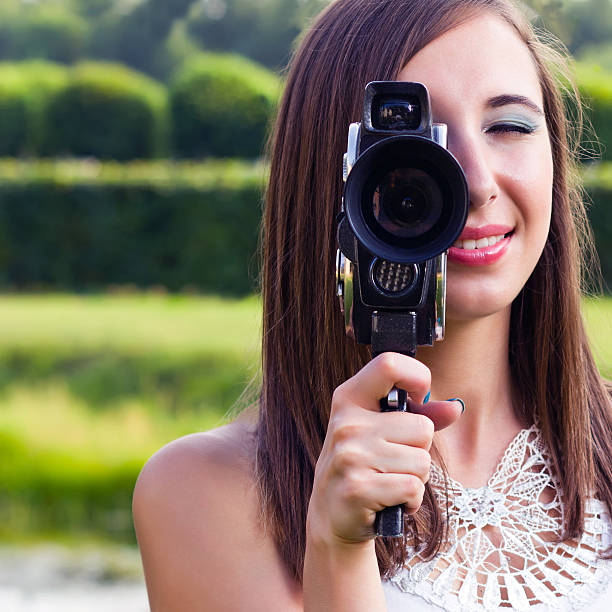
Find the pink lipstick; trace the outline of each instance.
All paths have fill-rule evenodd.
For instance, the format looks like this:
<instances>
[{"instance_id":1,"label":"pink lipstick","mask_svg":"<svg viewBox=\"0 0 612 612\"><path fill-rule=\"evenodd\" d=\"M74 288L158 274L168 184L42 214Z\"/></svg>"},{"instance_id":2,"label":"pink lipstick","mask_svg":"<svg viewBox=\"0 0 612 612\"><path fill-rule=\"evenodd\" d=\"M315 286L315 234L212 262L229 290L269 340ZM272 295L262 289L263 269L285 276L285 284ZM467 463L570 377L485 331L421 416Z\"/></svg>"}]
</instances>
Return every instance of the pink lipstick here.
<instances>
[{"instance_id":1,"label":"pink lipstick","mask_svg":"<svg viewBox=\"0 0 612 612\"><path fill-rule=\"evenodd\" d=\"M472 266L491 265L500 259L508 249L512 236L513 228L505 225L487 225L479 227L466 227L458 239L448 252L448 260L465 265Z\"/></svg>"}]
</instances>

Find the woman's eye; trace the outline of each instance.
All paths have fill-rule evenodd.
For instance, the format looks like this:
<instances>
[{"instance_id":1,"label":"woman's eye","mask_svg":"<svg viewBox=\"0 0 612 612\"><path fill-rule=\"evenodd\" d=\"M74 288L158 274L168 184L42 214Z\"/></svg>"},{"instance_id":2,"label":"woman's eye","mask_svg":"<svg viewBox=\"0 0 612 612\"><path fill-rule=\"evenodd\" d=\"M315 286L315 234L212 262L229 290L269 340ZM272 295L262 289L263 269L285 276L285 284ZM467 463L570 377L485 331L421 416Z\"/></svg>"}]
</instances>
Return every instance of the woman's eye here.
<instances>
[{"instance_id":1,"label":"woman's eye","mask_svg":"<svg viewBox=\"0 0 612 612\"><path fill-rule=\"evenodd\" d=\"M524 124L510 123L499 123L488 127L485 131L486 133L501 134L509 133L526 134L530 134L534 132L536 128L532 126Z\"/></svg>"}]
</instances>

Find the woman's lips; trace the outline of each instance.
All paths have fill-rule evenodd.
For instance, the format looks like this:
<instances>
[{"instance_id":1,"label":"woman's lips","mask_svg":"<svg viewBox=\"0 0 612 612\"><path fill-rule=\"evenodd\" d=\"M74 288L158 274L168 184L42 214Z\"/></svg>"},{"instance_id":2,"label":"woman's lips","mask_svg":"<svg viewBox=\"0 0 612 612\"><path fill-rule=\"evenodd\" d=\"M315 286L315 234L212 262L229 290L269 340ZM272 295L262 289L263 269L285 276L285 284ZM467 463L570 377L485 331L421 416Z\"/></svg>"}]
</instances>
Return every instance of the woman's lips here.
<instances>
[{"instance_id":1,"label":"woman's lips","mask_svg":"<svg viewBox=\"0 0 612 612\"><path fill-rule=\"evenodd\" d=\"M491 224L477 227L466 226L463 230L458 240L462 241L468 239L472 239L477 240L485 237L489 237L499 235L505 235L513 231L513 227L499 224Z\"/></svg>"},{"instance_id":2,"label":"woman's lips","mask_svg":"<svg viewBox=\"0 0 612 612\"><path fill-rule=\"evenodd\" d=\"M465 265L473 266L490 265L499 260L507 250L512 238L512 227L497 225L490 225L477 228L465 228L460 237L448 251L448 260Z\"/></svg>"}]
</instances>

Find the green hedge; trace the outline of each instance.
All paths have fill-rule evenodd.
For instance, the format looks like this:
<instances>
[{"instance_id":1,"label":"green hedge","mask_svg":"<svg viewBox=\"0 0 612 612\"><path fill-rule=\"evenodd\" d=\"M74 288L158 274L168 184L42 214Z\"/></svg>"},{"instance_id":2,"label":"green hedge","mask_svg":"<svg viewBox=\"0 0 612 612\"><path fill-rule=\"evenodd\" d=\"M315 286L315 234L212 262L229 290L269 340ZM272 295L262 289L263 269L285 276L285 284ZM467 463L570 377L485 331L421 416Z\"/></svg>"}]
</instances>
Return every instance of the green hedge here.
<instances>
[{"instance_id":1,"label":"green hedge","mask_svg":"<svg viewBox=\"0 0 612 612\"><path fill-rule=\"evenodd\" d=\"M29 163L7 160L0 162L0 287L20 289L40 287L64 290L98 290L116 284L131 284L141 287L163 285L173 291L191 287L199 290L229 294L245 294L253 290L257 266L253 259L257 243L263 170L261 166L236 163L210 163L205 165L160 163L115 164L52 162Z\"/></svg>"},{"instance_id":2,"label":"green hedge","mask_svg":"<svg viewBox=\"0 0 612 612\"><path fill-rule=\"evenodd\" d=\"M44 130L44 116L50 98L67 85L68 77L68 69L62 65L45 61L33 60L19 63L7 62L0 63L0 91L10 91L13 107L19 111L9 112L6 106L8 99L6 93L0 93L0 103L3 107L0 113L0 156L28 155L35 156L41 152L41 141Z\"/></svg>"},{"instance_id":3,"label":"green hedge","mask_svg":"<svg viewBox=\"0 0 612 612\"><path fill-rule=\"evenodd\" d=\"M576 63L576 76L580 92L586 106L587 115L592 123L593 131L598 143L589 142L593 135L587 134L583 145L587 152L587 158L591 153L601 153L601 160L612 160L612 74L593 64Z\"/></svg>"},{"instance_id":4,"label":"green hedge","mask_svg":"<svg viewBox=\"0 0 612 612\"><path fill-rule=\"evenodd\" d=\"M280 81L272 72L245 58L229 55L202 54L187 63L175 77L170 89L170 102L172 113L174 153L179 157L198 158L209 156L255 158L261 155L268 125L280 91Z\"/></svg>"},{"instance_id":5,"label":"green hedge","mask_svg":"<svg viewBox=\"0 0 612 612\"><path fill-rule=\"evenodd\" d=\"M585 173L586 186L591 202L589 209L589 217L592 225L603 274L606 292L612 295L612 163L608 162L593 166L587 169Z\"/></svg>"},{"instance_id":6,"label":"green hedge","mask_svg":"<svg viewBox=\"0 0 612 612\"><path fill-rule=\"evenodd\" d=\"M262 152L267 130L280 90L280 80L270 71L242 57L200 54L177 73L170 89L142 74L118 64L98 62L84 62L71 67L41 61L0 63L0 156L61 157L93 157L104 160L128 160L164 157L172 150L180 158L225 157L258 158Z\"/></svg>"},{"instance_id":7,"label":"green hedge","mask_svg":"<svg viewBox=\"0 0 612 612\"><path fill-rule=\"evenodd\" d=\"M167 97L165 88L148 77L117 64L88 62L80 64L71 70L70 78L65 87L58 91L49 101L45 110L41 151L44 156L91 156L103 159L127 160L151 158L166 154L167 130Z\"/></svg>"},{"instance_id":8,"label":"green hedge","mask_svg":"<svg viewBox=\"0 0 612 612\"><path fill-rule=\"evenodd\" d=\"M89 27L85 19L74 14L55 7L45 7L45 3L41 2L40 6L22 7L18 12L11 14L11 12L0 14L0 57L7 59L42 58L57 62L71 63L78 60L84 52L89 34Z\"/></svg>"},{"instance_id":9,"label":"green hedge","mask_svg":"<svg viewBox=\"0 0 612 612\"><path fill-rule=\"evenodd\" d=\"M24 83L18 76L6 74L0 71L0 155L7 156L21 155L25 150L28 137L28 108L26 100L27 90Z\"/></svg>"},{"instance_id":10,"label":"green hedge","mask_svg":"<svg viewBox=\"0 0 612 612\"><path fill-rule=\"evenodd\" d=\"M111 285L131 284L143 288L162 285L173 291L192 288L200 291L239 295L253 290L257 273L256 251L264 170L262 166L237 162L179 163L157 162L127 164L87 162L45 162L31 163L0 160L0 287L7 289L39 288L82 291L104 289ZM589 210L608 293L612 290L612 164L603 164L587 170L587 190L594 203Z\"/></svg>"}]
</instances>

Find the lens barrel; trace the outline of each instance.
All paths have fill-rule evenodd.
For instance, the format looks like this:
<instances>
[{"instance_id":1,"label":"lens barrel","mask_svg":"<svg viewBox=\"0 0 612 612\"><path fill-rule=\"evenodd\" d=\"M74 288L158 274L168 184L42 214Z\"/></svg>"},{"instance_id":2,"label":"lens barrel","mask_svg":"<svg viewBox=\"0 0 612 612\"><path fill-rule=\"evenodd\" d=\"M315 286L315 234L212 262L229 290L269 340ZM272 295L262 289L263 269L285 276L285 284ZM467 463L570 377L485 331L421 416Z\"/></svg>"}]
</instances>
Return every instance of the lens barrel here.
<instances>
[{"instance_id":1,"label":"lens barrel","mask_svg":"<svg viewBox=\"0 0 612 612\"><path fill-rule=\"evenodd\" d=\"M466 221L468 209L468 194L466 181L462 169L450 152L430 139L413 135L399 135L383 139L370 147L358 158L347 178L344 194L344 206L347 218L357 238L372 254L389 261L401 263L417 263L435 257L450 247L460 234Z\"/></svg>"}]
</instances>

